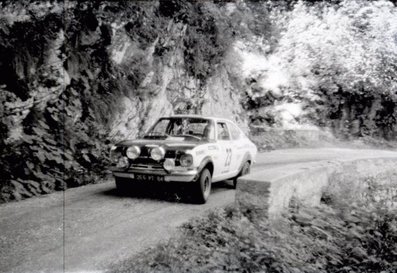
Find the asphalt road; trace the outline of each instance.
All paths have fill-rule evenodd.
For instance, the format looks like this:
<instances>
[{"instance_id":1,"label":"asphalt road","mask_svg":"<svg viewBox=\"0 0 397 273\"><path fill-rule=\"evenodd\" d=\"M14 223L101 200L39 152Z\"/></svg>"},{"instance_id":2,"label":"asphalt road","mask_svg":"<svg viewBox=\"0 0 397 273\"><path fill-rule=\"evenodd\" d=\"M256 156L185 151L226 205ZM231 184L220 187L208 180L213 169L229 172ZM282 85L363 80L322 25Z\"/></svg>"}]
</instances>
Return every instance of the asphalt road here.
<instances>
[{"instance_id":1,"label":"asphalt road","mask_svg":"<svg viewBox=\"0 0 397 273\"><path fill-rule=\"evenodd\" d=\"M191 218L205 214L209 210L233 203L235 192L226 181L215 185L208 204L202 205L189 204L180 199L178 191L170 190L152 185L150 189L143 190L137 195L119 195L112 180L108 182L76 188L22 201L0 205L0 272L74 272L101 271L109 264L129 257L158 242L166 240L176 233L179 225ZM252 172L299 163L326 160L369 157L392 153L388 151L333 149L299 149L279 150L259 154Z\"/></svg>"}]
</instances>

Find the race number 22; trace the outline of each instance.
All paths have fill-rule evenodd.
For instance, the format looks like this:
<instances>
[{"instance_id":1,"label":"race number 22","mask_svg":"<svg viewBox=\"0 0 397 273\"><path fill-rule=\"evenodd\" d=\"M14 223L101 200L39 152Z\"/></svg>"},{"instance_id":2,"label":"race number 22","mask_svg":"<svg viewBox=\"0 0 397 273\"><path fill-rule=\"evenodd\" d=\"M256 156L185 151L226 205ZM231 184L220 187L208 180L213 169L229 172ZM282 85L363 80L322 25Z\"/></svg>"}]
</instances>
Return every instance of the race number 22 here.
<instances>
[{"instance_id":1,"label":"race number 22","mask_svg":"<svg viewBox=\"0 0 397 273\"><path fill-rule=\"evenodd\" d=\"M232 157L232 149L230 148L226 148L226 154L227 154L225 163L225 167L226 167L230 166Z\"/></svg>"}]
</instances>

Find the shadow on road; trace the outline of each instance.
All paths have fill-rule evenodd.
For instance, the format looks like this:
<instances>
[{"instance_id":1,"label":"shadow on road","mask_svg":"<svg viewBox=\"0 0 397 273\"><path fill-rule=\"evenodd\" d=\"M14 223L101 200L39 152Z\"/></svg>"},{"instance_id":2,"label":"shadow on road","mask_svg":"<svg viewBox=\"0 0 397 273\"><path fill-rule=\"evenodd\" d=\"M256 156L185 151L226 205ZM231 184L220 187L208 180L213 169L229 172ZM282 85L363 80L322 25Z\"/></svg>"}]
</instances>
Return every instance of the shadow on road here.
<instances>
[{"instance_id":1,"label":"shadow on road","mask_svg":"<svg viewBox=\"0 0 397 273\"><path fill-rule=\"evenodd\" d=\"M165 201L174 203L176 202L181 203L185 203L194 204L195 202L194 197L192 193L192 189L191 184L183 183L167 183L167 184L140 182L131 183L128 189L121 191L116 188L114 188L101 193L107 196L122 197L129 197L139 199L149 199ZM212 195L219 191L230 190L232 187L232 183L229 181L221 181L223 182L214 183L212 186Z\"/></svg>"}]
</instances>

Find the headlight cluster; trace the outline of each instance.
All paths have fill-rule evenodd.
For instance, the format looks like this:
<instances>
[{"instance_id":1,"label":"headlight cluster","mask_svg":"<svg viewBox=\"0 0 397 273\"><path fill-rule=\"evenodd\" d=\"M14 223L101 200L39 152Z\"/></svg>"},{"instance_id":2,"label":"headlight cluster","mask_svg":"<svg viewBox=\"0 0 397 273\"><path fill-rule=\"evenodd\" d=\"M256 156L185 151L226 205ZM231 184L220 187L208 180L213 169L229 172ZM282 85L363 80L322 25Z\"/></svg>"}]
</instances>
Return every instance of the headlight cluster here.
<instances>
[{"instance_id":1,"label":"headlight cluster","mask_svg":"<svg viewBox=\"0 0 397 273\"><path fill-rule=\"evenodd\" d=\"M189 154L184 154L180 157L179 162L181 167L191 167L193 164L193 156ZM163 166L165 170L170 171L174 169L175 167L175 160L173 159L168 159L168 158L164 160Z\"/></svg>"},{"instance_id":2,"label":"headlight cluster","mask_svg":"<svg viewBox=\"0 0 397 273\"><path fill-rule=\"evenodd\" d=\"M164 158L165 154L165 149L161 147L156 147L152 149L150 155L151 153L151 158L155 160L155 161L159 161Z\"/></svg>"},{"instance_id":3,"label":"headlight cluster","mask_svg":"<svg viewBox=\"0 0 397 273\"><path fill-rule=\"evenodd\" d=\"M127 157L122 155L123 154L119 151L118 151L116 146L115 146L111 148L110 155L111 160L116 167L119 168L126 168L129 166L129 162Z\"/></svg>"},{"instance_id":4,"label":"headlight cluster","mask_svg":"<svg viewBox=\"0 0 397 273\"><path fill-rule=\"evenodd\" d=\"M126 152L126 156L130 159L134 160L134 159L138 158L141 152L140 148L137 146L132 146L128 148L127 148Z\"/></svg>"},{"instance_id":5,"label":"headlight cluster","mask_svg":"<svg viewBox=\"0 0 397 273\"><path fill-rule=\"evenodd\" d=\"M134 145L127 148L126 153L126 155L129 159L134 160L138 158L141 154L141 150L140 147ZM161 147L156 147L152 149L150 153L151 158L156 161L159 161L163 159L165 155L165 149Z\"/></svg>"},{"instance_id":6,"label":"headlight cluster","mask_svg":"<svg viewBox=\"0 0 397 273\"><path fill-rule=\"evenodd\" d=\"M112 147L110 155L113 162L119 168L126 168L130 165L129 160L134 160L138 158L141 154L141 148L135 145L127 148L125 152L125 156L122 155L121 151L118 150L117 147ZM150 157L156 161L160 161L165 158L166 150L162 147L153 147L150 152ZM179 163L181 167L191 167L193 164L193 156L190 154L182 154L179 159ZM170 158L166 158L163 163L164 169L168 171L175 169L176 164L175 159Z\"/></svg>"},{"instance_id":7,"label":"headlight cluster","mask_svg":"<svg viewBox=\"0 0 397 273\"><path fill-rule=\"evenodd\" d=\"M127 168L129 165L129 161L127 157L123 156L121 157L120 157L116 164L117 168Z\"/></svg>"},{"instance_id":8,"label":"headlight cluster","mask_svg":"<svg viewBox=\"0 0 397 273\"><path fill-rule=\"evenodd\" d=\"M193 159L192 155L188 154L185 154L181 156L180 161L180 165L183 167L190 167L193 163Z\"/></svg>"},{"instance_id":9,"label":"headlight cluster","mask_svg":"<svg viewBox=\"0 0 397 273\"><path fill-rule=\"evenodd\" d=\"M163 166L165 170L170 171L174 169L175 167L175 160L173 159L166 159L163 164Z\"/></svg>"},{"instance_id":10,"label":"headlight cluster","mask_svg":"<svg viewBox=\"0 0 397 273\"><path fill-rule=\"evenodd\" d=\"M110 153L110 158L113 163L117 162L119 157L121 156L120 152L116 150L118 149L116 148L118 147L114 146L112 148L111 146Z\"/></svg>"}]
</instances>

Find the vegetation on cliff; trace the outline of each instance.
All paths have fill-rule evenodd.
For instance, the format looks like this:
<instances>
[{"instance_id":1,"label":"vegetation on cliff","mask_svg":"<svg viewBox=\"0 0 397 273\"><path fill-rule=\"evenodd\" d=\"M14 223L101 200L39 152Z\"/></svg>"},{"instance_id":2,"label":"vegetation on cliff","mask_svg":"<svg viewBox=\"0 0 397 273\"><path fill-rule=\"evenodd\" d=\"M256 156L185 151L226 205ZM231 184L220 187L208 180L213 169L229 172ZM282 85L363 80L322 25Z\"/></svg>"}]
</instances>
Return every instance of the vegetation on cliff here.
<instances>
[{"instance_id":1,"label":"vegetation on cliff","mask_svg":"<svg viewBox=\"0 0 397 273\"><path fill-rule=\"evenodd\" d=\"M306 122L321 127L331 128L336 135L348 137L376 136L391 139L396 138L397 129L396 125L397 111L396 105L397 73L396 67L397 59L397 28L396 9L391 2L383 1L368 2L362 1L343 1L337 5L307 5L303 2L298 2L290 12L280 14L278 10L272 16L280 34L275 50L267 55L267 59L273 64L268 67L268 72L260 73L260 79L265 82L264 87L268 89L262 91L271 93L285 102L287 97L290 112L297 111L296 118L310 120ZM274 112L274 107L270 107L267 112Z\"/></svg>"},{"instance_id":2,"label":"vegetation on cliff","mask_svg":"<svg viewBox=\"0 0 397 273\"><path fill-rule=\"evenodd\" d=\"M396 137L397 111L396 79L397 69L397 8L389 1L249 1L185 1L179 0L139 1L22 1L2 1L0 5L0 112L1 120L0 150L1 200L19 199L96 181L107 164L107 154L110 143L124 137L133 137L160 115L181 111L232 116L246 129L252 125L274 128L309 126L332 129L336 135L347 137L373 136L391 139Z\"/></svg>"}]
</instances>

